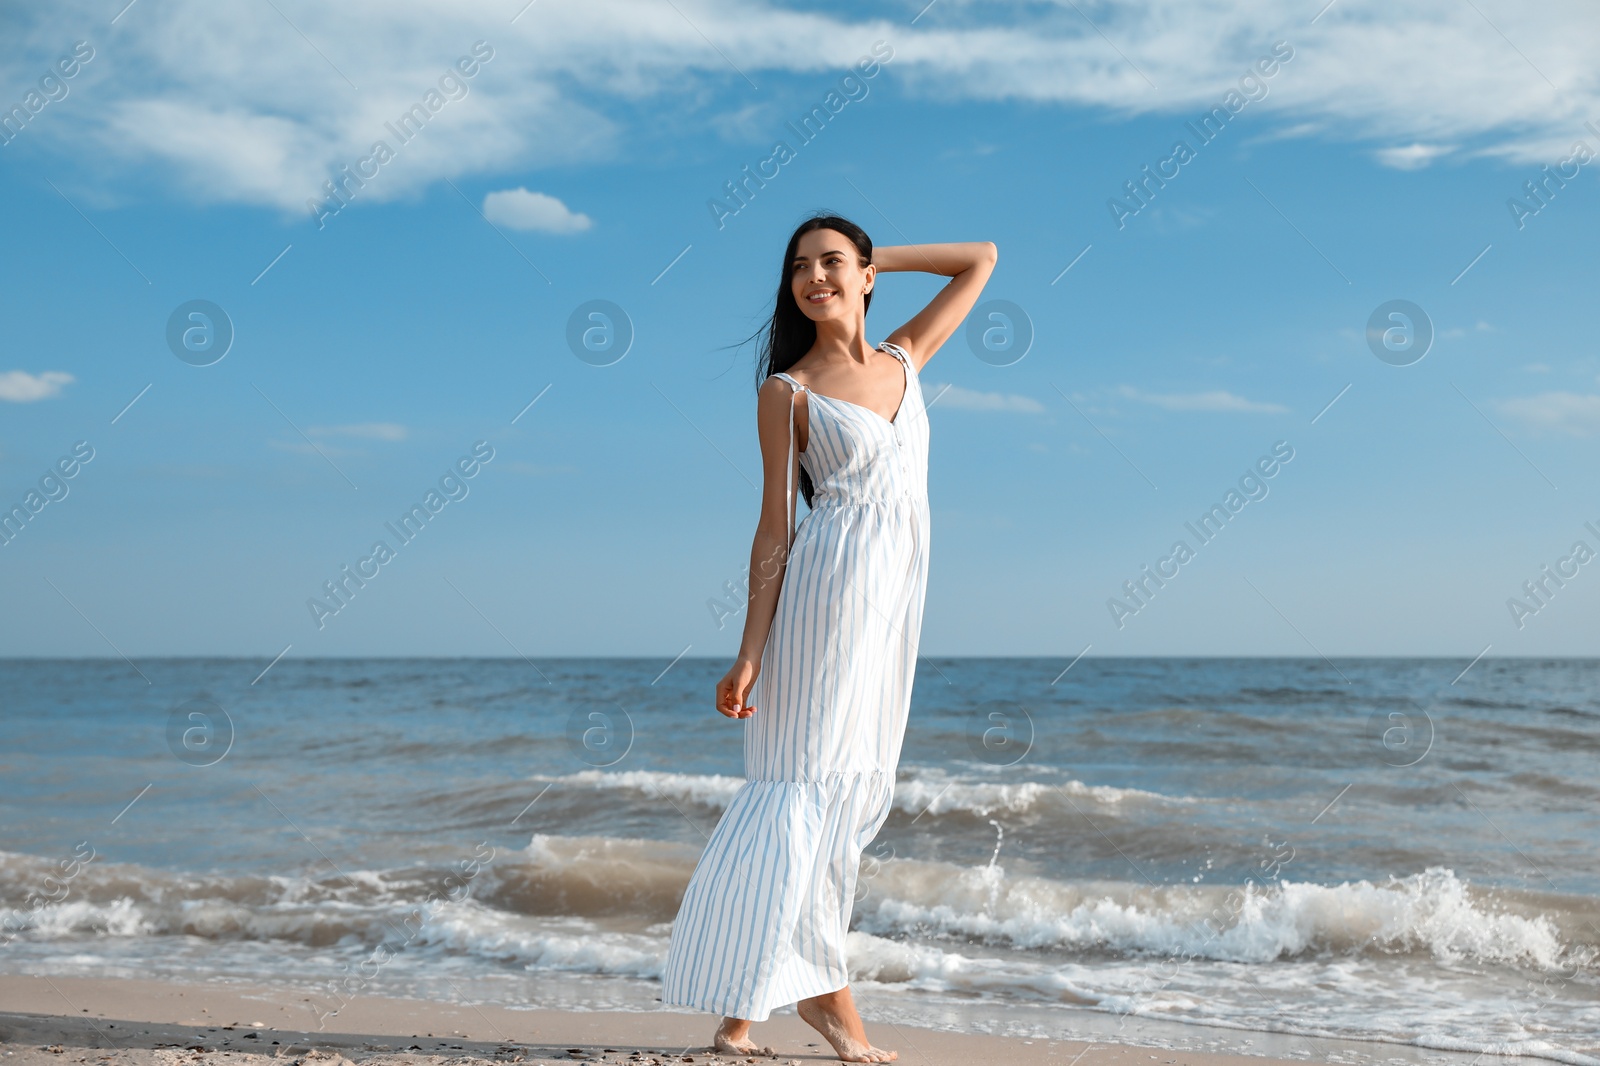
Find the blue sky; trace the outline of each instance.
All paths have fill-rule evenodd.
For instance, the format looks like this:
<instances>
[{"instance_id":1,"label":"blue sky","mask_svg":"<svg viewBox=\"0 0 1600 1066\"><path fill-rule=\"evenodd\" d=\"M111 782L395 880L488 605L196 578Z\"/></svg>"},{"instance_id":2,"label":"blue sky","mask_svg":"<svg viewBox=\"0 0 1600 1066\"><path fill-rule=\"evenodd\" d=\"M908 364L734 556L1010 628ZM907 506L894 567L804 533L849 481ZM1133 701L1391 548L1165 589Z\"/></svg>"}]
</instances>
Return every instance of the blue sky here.
<instances>
[{"instance_id":1,"label":"blue sky","mask_svg":"<svg viewBox=\"0 0 1600 1066\"><path fill-rule=\"evenodd\" d=\"M1034 335L1026 356L980 354L958 333L922 372L932 409L932 563L922 654L1089 655L1591 655L1600 645L1600 564L1573 555L1576 541L1600 552L1600 367L1593 330L1595 177L1573 146L1600 153L1595 23L1574 6L1317 4L881 5L705 3L264 5L246 12L145 0L7 13L0 104L24 107L0 148L0 189L9 207L0 301L0 506L23 503L80 440L94 451L0 550L0 647L6 655L384 655L731 655L744 617L715 618L745 569L760 496L752 346L732 348L768 315L787 233L817 208L853 217L881 244L992 239L1001 259L984 297L1020 307ZM1368 346L1367 319L1393 299L1419 306L1435 336L1424 358L1393 366ZM193 299L221 307L235 335L221 360L193 366L167 344L168 319ZM634 334L626 355L580 359L567 344L568 318L593 299L620 306ZM875 341L913 314L942 281L898 273L882 277L867 325ZM387 530L482 440L492 451L408 544ZM1186 529L1277 447L1293 451L1206 543ZM395 552L336 614L316 619L307 603L384 539ZM719 228L710 202L780 140L796 150ZM312 210L322 182L370 157L379 138L391 151L337 212ZM1138 601L1124 591L1183 539L1193 554ZM839 91L822 131L802 145L788 124ZM1140 204L1123 190L1147 166L1170 177ZM843 80L880 40L893 55L867 78ZM427 117L406 141L389 129L415 103ZM1208 144L1187 124L1221 106ZM1255 64L1287 49L1269 78Z\"/></svg>"}]
</instances>

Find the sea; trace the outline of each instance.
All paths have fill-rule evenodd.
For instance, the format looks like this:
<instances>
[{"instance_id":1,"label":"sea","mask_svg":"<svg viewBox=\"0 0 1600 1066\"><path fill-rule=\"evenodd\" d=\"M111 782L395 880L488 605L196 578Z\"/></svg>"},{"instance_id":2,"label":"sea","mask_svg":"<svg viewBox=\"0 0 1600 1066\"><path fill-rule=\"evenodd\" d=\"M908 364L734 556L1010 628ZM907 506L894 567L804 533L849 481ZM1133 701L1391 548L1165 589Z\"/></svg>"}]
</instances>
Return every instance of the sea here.
<instances>
[{"instance_id":1,"label":"sea","mask_svg":"<svg viewBox=\"0 0 1600 1066\"><path fill-rule=\"evenodd\" d=\"M848 945L852 988L868 1022L1057 1039L1097 1039L1352 1063L1464 1062L1511 1056L1600 1065L1600 660L977 658L922 658L890 818L863 858ZM742 724L713 711L713 687L729 663L710 659L282 659L0 659L0 973L173 979L301 990L313 1030L359 996L384 995L519 1008L661 1010L659 978L677 905L708 835L742 782Z\"/></svg>"}]
</instances>

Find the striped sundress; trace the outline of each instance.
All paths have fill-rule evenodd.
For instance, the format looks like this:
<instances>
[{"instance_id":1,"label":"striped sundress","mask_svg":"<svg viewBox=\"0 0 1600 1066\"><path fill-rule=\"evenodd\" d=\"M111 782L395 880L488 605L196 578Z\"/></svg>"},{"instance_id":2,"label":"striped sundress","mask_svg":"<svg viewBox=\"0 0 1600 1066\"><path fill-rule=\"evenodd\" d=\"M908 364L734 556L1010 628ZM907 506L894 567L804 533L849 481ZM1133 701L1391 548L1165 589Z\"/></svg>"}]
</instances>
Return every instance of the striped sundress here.
<instances>
[{"instance_id":1,"label":"striped sundress","mask_svg":"<svg viewBox=\"0 0 1600 1066\"><path fill-rule=\"evenodd\" d=\"M773 1008L844 988L849 979L844 947L856 891L860 856L888 817L913 685L926 587L930 530L926 487L929 425L918 378L904 349L885 341L878 347L900 360L907 382L893 421L863 406L820 394L780 372L791 387L789 470L789 556L758 676L748 701L757 711L744 721L745 780L718 822L696 866L674 922L663 972L663 1002L754 1021L765 1020ZM813 506L795 529L795 394L808 391L808 442L800 458L815 488Z\"/></svg>"}]
</instances>

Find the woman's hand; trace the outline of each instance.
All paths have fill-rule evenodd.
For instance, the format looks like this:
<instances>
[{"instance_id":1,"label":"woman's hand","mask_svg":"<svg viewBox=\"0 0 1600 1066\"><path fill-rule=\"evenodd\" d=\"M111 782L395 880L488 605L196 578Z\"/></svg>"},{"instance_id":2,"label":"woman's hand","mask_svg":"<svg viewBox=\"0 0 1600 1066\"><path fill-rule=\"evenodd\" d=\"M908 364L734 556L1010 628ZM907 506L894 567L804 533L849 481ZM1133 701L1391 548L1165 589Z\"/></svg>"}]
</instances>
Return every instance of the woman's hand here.
<instances>
[{"instance_id":1,"label":"woman's hand","mask_svg":"<svg viewBox=\"0 0 1600 1066\"><path fill-rule=\"evenodd\" d=\"M759 673L759 664L749 659L739 658L716 685L716 709L722 714L731 718L748 718L758 709L744 704Z\"/></svg>"}]
</instances>

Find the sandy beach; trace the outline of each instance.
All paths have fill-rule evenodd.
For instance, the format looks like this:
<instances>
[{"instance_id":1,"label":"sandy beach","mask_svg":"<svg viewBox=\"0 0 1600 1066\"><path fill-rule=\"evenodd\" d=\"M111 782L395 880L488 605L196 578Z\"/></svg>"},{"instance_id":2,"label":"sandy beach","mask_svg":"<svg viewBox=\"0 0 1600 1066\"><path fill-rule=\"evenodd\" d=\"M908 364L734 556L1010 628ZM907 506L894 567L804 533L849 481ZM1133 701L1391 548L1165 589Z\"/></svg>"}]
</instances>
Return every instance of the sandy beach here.
<instances>
[{"instance_id":1,"label":"sandy beach","mask_svg":"<svg viewBox=\"0 0 1600 1066\"><path fill-rule=\"evenodd\" d=\"M133 980L0 975L0 1056L14 1061L7 1066L65 1066L75 1063L116 1066L194 1066L198 1064L341 1066L347 1062L385 1066L524 1064L528 1066L575 1062L632 1064L691 1063L703 1065L762 1062L801 1064L839 1061L815 1032L793 1015L776 1015L754 1027L754 1036L772 1047L773 1056L736 1057L711 1054L706 1043L713 1026L709 1016L680 1013L525 1011L362 996L350 1002L319 1029L310 996L294 990ZM880 1045L899 1050L900 1062L940 1066L976 1063L1059 1064L1063 1066L1252 1066L1284 1060L1209 1054L1099 1042L1030 1040L871 1023L868 1028Z\"/></svg>"}]
</instances>

